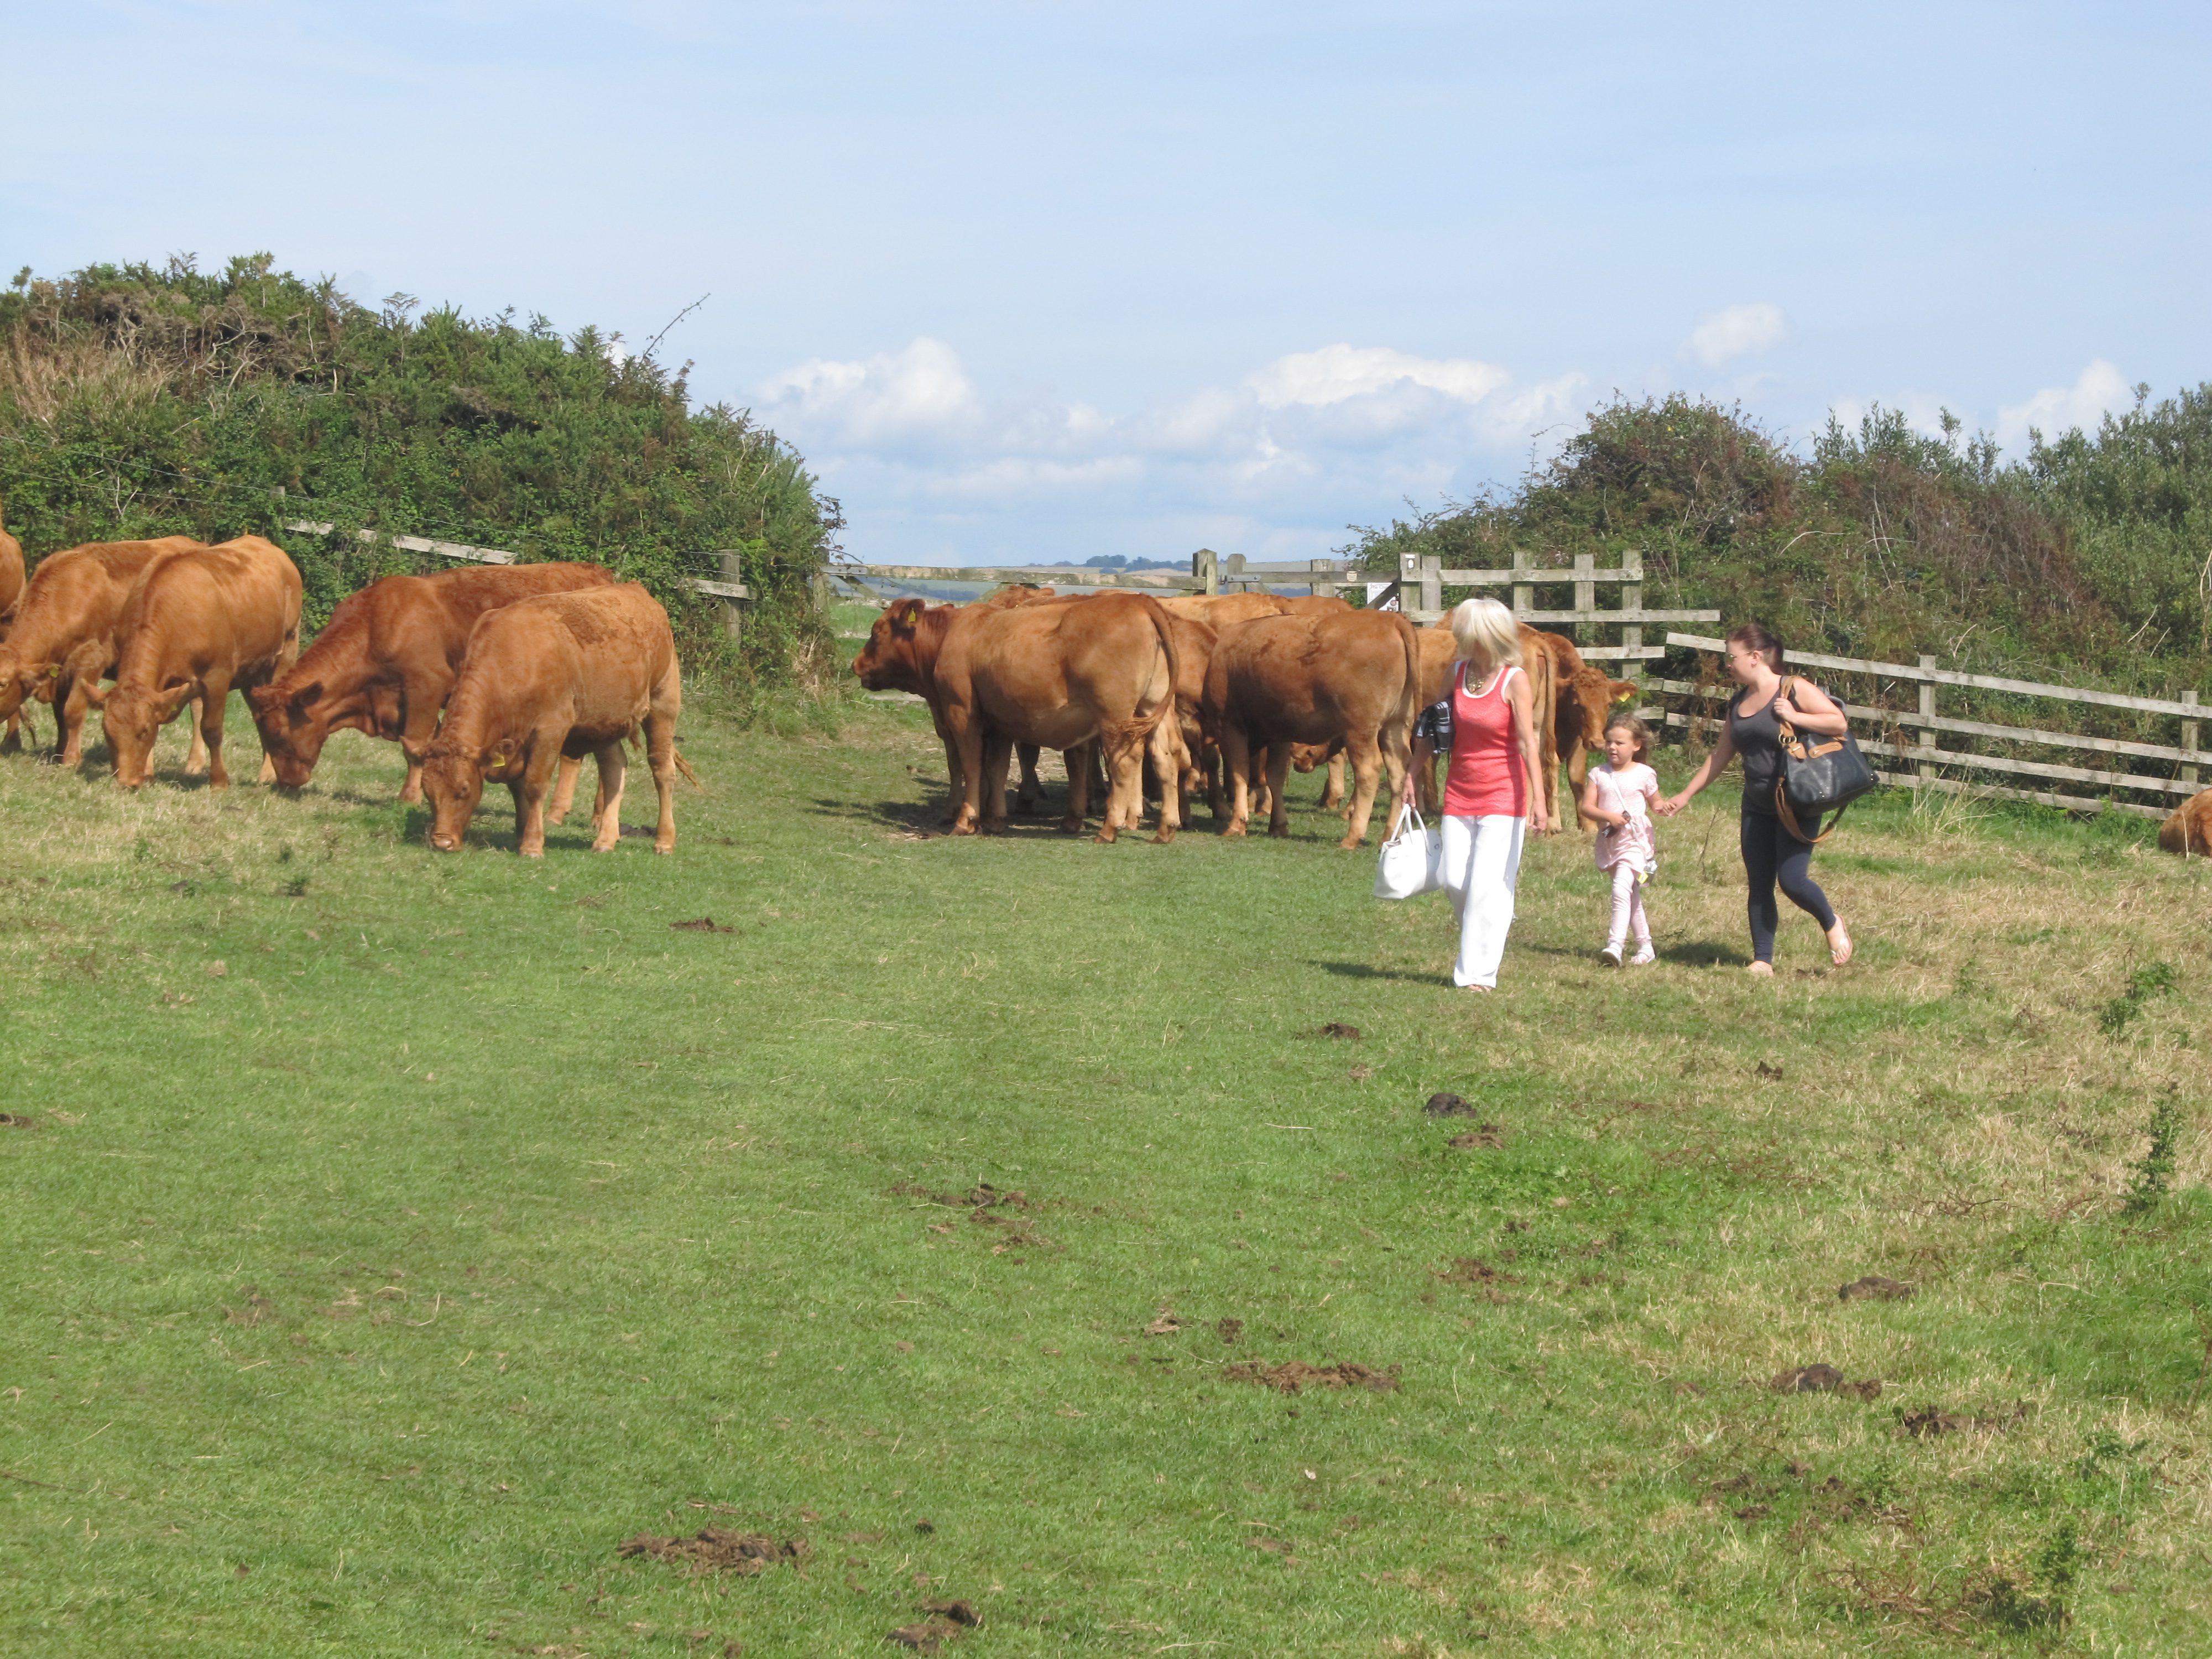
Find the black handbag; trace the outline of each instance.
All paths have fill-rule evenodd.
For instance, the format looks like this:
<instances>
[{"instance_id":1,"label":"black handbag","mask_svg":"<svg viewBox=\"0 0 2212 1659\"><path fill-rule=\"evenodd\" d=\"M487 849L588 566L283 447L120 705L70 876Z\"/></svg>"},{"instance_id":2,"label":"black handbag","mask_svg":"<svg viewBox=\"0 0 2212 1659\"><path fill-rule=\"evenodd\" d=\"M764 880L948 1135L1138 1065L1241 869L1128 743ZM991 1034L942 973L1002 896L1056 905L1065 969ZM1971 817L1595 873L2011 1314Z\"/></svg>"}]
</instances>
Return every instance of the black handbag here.
<instances>
[{"instance_id":1,"label":"black handbag","mask_svg":"<svg viewBox=\"0 0 2212 1659\"><path fill-rule=\"evenodd\" d=\"M1808 846L1818 845L1833 833L1847 805L1875 787L1879 779L1848 729L1839 737L1800 736L1786 720L1778 721L1784 775L1777 781L1775 799L1778 816L1791 836ZM1828 829L1817 837L1807 837L1799 828L1798 813L1816 817L1829 812L1838 815ZM1786 696L1797 681L1795 677L1785 682L1777 696Z\"/></svg>"}]
</instances>

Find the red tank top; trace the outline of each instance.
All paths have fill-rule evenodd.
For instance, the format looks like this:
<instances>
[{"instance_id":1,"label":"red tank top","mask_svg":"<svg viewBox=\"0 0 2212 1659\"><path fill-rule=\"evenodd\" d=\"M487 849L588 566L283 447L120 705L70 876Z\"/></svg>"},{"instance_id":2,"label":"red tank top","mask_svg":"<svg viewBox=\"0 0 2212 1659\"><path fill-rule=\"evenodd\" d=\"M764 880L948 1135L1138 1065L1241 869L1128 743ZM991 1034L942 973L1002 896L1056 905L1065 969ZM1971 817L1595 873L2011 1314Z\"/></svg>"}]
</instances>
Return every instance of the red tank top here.
<instances>
[{"instance_id":1,"label":"red tank top","mask_svg":"<svg viewBox=\"0 0 2212 1659\"><path fill-rule=\"evenodd\" d=\"M1444 804L1447 816L1477 817L1499 815L1525 817L1528 811L1526 768L1521 757L1514 710L1504 692L1511 677L1521 671L1509 666L1496 675L1491 685L1478 696L1467 688L1467 664L1462 661L1454 678L1452 747Z\"/></svg>"}]
</instances>

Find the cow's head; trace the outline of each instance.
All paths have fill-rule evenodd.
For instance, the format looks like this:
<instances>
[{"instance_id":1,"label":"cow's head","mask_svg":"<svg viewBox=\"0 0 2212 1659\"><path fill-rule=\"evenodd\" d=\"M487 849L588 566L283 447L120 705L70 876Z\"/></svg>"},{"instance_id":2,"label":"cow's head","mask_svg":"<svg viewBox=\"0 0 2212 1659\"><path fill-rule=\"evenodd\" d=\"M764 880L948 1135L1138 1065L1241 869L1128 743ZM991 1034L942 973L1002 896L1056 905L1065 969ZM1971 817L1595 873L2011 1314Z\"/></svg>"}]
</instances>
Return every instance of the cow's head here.
<instances>
[{"instance_id":1,"label":"cow's head","mask_svg":"<svg viewBox=\"0 0 2212 1659\"><path fill-rule=\"evenodd\" d=\"M1319 765L1329 760L1339 745L1332 744L1305 744L1294 742L1290 745L1291 763L1292 769L1301 775L1309 774Z\"/></svg>"},{"instance_id":2,"label":"cow's head","mask_svg":"<svg viewBox=\"0 0 2212 1659\"><path fill-rule=\"evenodd\" d=\"M488 750L478 751L449 746L442 741L434 742L422 757L422 798L432 807L433 819L426 839L433 849L447 853L460 848L488 779L503 776L518 760L519 744L513 739L503 739Z\"/></svg>"},{"instance_id":3,"label":"cow's head","mask_svg":"<svg viewBox=\"0 0 2212 1659\"><path fill-rule=\"evenodd\" d=\"M22 665L12 652L0 652L0 719L14 714L26 699L33 695L43 672Z\"/></svg>"},{"instance_id":4,"label":"cow's head","mask_svg":"<svg viewBox=\"0 0 2212 1659\"><path fill-rule=\"evenodd\" d=\"M254 688L246 693L248 705L278 784L288 788L302 788L308 781L328 734L327 725L315 715L314 708L324 689L319 681L291 690L271 685Z\"/></svg>"},{"instance_id":5,"label":"cow's head","mask_svg":"<svg viewBox=\"0 0 2212 1659\"><path fill-rule=\"evenodd\" d=\"M173 674L155 689L135 684L118 685L102 693L88 686L93 700L101 707L103 726L118 782L126 787L137 787L151 780L153 750L159 730L173 720L194 693L195 685L189 677Z\"/></svg>"},{"instance_id":6,"label":"cow's head","mask_svg":"<svg viewBox=\"0 0 2212 1659\"><path fill-rule=\"evenodd\" d=\"M918 692L921 690L915 650L915 639L926 604L920 599L902 599L887 607L872 628L866 646L854 661L853 670L866 690L878 691L896 690Z\"/></svg>"},{"instance_id":7,"label":"cow's head","mask_svg":"<svg viewBox=\"0 0 2212 1659\"><path fill-rule=\"evenodd\" d=\"M1586 666L1575 673L1562 688L1562 708L1572 711L1569 718L1579 724L1579 740L1583 749L1594 750L1603 747L1605 722L1618 703L1639 697L1642 688L1632 683L1611 680L1602 671Z\"/></svg>"}]
</instances>

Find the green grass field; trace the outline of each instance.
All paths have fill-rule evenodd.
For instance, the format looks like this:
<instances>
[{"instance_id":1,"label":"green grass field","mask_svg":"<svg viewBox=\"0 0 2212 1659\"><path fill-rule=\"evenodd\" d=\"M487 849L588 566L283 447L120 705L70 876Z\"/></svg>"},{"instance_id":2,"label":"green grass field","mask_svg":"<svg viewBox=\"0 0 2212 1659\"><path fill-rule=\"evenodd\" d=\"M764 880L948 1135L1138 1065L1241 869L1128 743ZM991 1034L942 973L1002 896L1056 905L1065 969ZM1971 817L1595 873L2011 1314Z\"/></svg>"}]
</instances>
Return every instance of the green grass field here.
<instances>
[{"instance_id":1,"label":"green grass field","mask_svg":"<svg viewBox=\"0 0 2212 1659\"><path fill-rule=\"evenodd\" d=\"M596 857L574 819L526 865L497 790L463 854L429 854L392 747L342 737L305 797L180 787L181 734L164 736L162 781L135 798L17 757L0 763L0 925L11 951L0 1183L0 1650L22 1655L873 1655L930 1600L969 1601L983 1621L945 1652L1360 1656L2212 1651L2212 1449L2201 1396L2212 1343L2201 1054L2212 877L2151 847L2149 826L1884 802L1858 808L1815 867L1858 934L1859 962L1834 973L1811 923L1790 915L1773 983L1747 978L1733 809L1719 790L1662 830L1656 967L1602 969L1603 888L1577 836L1533 851L1500 994L1455 993L1442 898L1385 907L1301 779L1292 840L1074 842L1038 823L992 842L935 836L943 760L919 709L868 707L834 739L738 735L694 708L673 859L635 839ZM620 1552L625 1540L711 1528L805 1542L755 1577ZM1291 1395L1258 1380L1291 1363L1376 1373ZM1777 1393L1771 1378L1818 1362L1874 1390ZM1917 1285L1909 1300L1838 1300L1866 1273ZM1465 1096L1474 1118L1425 1117L1433 1091ZM650 779L634 767L628 817L651 821Z\"/></svg>"}]
</instances>

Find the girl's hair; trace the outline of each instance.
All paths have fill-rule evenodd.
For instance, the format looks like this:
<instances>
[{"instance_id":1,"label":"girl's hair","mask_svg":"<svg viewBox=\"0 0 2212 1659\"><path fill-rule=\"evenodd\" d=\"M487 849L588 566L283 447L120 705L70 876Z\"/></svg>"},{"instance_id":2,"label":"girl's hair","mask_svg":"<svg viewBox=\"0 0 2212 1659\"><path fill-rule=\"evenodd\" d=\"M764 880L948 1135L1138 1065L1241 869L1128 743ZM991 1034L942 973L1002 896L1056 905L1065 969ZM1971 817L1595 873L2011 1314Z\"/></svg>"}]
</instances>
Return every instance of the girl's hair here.
<instances>
[{"instance_id":1,"label":"girl's hair","mask_svg":"<svg viewBox=\"0 0 2212 1659\"><path fill-rule=\"evenodd\" d=\"M1654 735L1647 724L1636 715L1623 710L1610 716L1606 722L1604 731L1608 737L1614 729L1626 730L1635 740L1634 759L1639 763L1646 762Z\"/></svg>"},{"instance_id":2,"label":"girl's hair","mask_svg":"<svg viewBox=\"0 0 2212 1659\"><path fill-rule=\"evenodd\" d=\"M1450 624L1458 657L1472 663L1486 672L1505 666L1522 666L1522 654L1519 628L1510 611L1502 602L1492 598L1472 598L1462 602L1451 613Z\"/></svg>"},{"instance_id":3,"label":"girl's hair","mask_svg":"<svg viewBox=\"0 0 2212 1659\"><path fill-rule=\"evenodd\" d=\"M1741 647L1762 656L1771 670L1779 672L1784 648L1780 641L1759 623L1747 623L1736 628L1724 637L1728 645Z\"/></svg>"}]
</instances>

